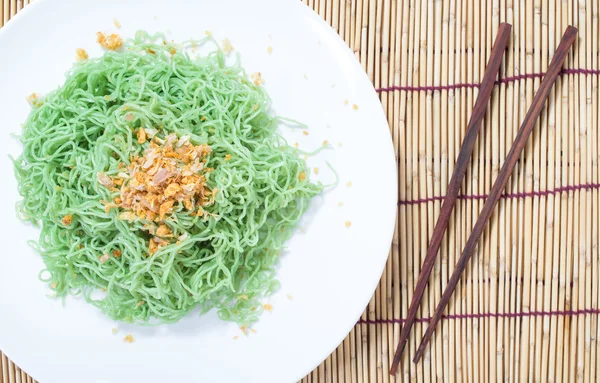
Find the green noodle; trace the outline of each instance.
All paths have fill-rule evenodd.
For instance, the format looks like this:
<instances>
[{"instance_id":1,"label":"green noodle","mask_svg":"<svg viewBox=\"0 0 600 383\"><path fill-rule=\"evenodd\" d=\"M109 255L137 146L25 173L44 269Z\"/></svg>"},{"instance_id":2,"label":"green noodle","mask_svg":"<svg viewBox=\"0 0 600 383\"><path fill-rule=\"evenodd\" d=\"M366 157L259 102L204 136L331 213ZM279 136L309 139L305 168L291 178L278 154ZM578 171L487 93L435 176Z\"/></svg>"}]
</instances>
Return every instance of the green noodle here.
<instances>
[{"instance_id":1,"label":"green noodle","mask_svg":"<svg viewBox=\"0 0 600 383\"><path fill-rule=\"evenodd\" d=\"M255 322L262 311L261 299L278 288L275 271L279 255L311 200L324 187L309 182L307 165L276 131L278 119L269 115L270 100L262 88L253 84L239 64L227 65L223 51L219 49L194 59L186 48L139 31L134 38L125 42L122 52L107 52L102 57L77 62L69 72L65 84L35 103L22 131L23 154L13 161L22 198L17 209L24 219L41 225L40 239L32 245L41 253L46 267L40 278L49 283L59 297L79 294L115 320L145 324L176 322L197 306L202 313L215 308L222 319L245 325ZM144 145L138 144L134 130L140 127L157 128L160 134L190 135L193 144L209 144L212 149L206 166L214 168L207 181L209 188L218 188L214 204L205 208L209 215L201 218L179 206L166 223L176 236L187 234L183 240L168 245L149 256L143 220L128 222L119 219L117 208L106 213L101 200L111 201L118 194L99 184L96 174L102 172L114 177L120 162L129 164L130 156L143 154ZM119 249L123 255L101 262L98 257ZM72 224L65 226L60 220L72 214ZM198 44L213 44L211 37ZM126 121L125 114L133 114L134 120Z\"/></svg>"}]
</instances>

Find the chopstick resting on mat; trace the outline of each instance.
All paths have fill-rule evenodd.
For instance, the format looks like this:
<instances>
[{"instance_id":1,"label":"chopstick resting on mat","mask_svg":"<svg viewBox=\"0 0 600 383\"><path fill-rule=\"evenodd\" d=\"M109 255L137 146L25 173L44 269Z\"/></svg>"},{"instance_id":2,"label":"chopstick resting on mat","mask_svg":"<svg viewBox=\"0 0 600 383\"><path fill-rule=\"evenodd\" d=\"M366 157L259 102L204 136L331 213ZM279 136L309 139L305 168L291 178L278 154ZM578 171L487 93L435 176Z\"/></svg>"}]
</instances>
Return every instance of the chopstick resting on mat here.
<instances>
[{"instance_id":1,"label":"chopstick resting on mat","mask_svg":"<svg viewBox=\"0 0 600 383\"><path fill-rule=\"evenodd\" d=\"M460 257L433 316L430 321L428 327L414 358L413 362L417 363L420 359L452 295L460 277L465 268L475 248L484 228L492 214L497 203L534 127L535 122L540 115L550 91L558 75L569 50L575 40L578 30L570 25L565 32L537 92L513 143L505 162L494 183Z\"/></svg>"},{"instance_id":2,"label":"chopstick resting on mat","mask_svg":"<svg viewBox=\"0 0 600 383\"><path fill-rule=\"evenodd\" d=\"M419 306L435 262L436 257L454 206L473 151L474 147L496 78L502 62L502 58L509 41L512 25L503 22L499 27L488 64L486 69L466 132L465 138L459 153L455 169L451 177L436 226L433 233L420 273L409 309L407 318L402 330L399 344L396 350L390 371L390 375L395 375L399 361L409 337L412 326L415 320Z\"/></svg>"}]
</instances>

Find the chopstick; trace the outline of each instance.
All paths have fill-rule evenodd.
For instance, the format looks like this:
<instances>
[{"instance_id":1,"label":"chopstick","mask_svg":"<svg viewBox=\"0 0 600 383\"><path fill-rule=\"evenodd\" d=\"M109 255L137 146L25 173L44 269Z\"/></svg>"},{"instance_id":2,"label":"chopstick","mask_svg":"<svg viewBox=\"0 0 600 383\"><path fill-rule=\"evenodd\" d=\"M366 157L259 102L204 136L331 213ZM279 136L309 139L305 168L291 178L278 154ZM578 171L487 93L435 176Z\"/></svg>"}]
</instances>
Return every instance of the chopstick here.
<instances>
[{"instance_id":1,"label":"chopstick","mask_svg":"<svg viewBox=\"0 0 600 383\"><path fill-rule=\"evenodd\" d=\"M455 289L459 279L467 264L475 248L485 226L491 215L522 152L538 118L543 108L550 91L558 75L569 50L575 39L578 32L577 28L569 26L564 33L560 43L538 90L513 143L505 162L485 202L471 234L468 239L464 249L433 316L430 321L427 329L413 360L414 364L419 361Z\"/></svg>"},{"instance_id":2,"label":"chopstick","mask_svg":"<svg viewBox=\"0 0 600 383\"><path fill-rule=\"evenodd\" d=\"M399 361L409 337L411 328L416 318L417 312L435 262L439 248L445 232L473 151L474 147L489 100L502 62L502 58L509 41L512 25L502 22L499 27L488 64L486 69L466 132L465 138L459 153L455 169L451 177L438 219L425 257L408 312L407 318L401 332L400 341L396 350L390 371L390 375L395 375Z\"/></svg>"}]
</instances>

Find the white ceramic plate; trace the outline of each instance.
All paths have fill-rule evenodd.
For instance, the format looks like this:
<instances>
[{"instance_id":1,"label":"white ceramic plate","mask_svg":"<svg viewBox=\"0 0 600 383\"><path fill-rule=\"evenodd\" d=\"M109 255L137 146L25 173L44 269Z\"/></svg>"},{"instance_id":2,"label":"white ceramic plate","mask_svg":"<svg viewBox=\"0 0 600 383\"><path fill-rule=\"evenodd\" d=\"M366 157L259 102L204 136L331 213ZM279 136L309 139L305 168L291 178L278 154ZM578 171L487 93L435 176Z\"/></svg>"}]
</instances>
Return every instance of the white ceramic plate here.
<instances>
[{"instance_id":1,"label":"white ceramic plate","mask_svg":"<svg viewBox=\"0 0 600 383\"><path fill-rule=\"evenodd\" d=\"M0 30L0 174L2 181L0 212L0 348L21 367L42 383L202 382L296 382L315 367L343 340L368 303L383 270L392 236L396 201L396 171L392 143L382 108L370 82L348 48L330 27L298 0L168 0L37 0ZM307 137L298 130L284 130L285 136L305 149L317 148L327 139L334 147L310 161L311 166L322 168L317 178L330 183L334 177L324 164L328 160L340 175L340 186L316 199L280 262L281 290L268 301L275 307L272 313L265 312L256 326L258 333L232 339L241 332L234 324L219 321L213 312L201 317L196 311L177 324L147 328L114 323L95 308L79 299L69 298L65 303L46 297L50 290L36 278L44 263L24 242L38 237L38 231L16 220L14 203L19 199L9 155L20 154L20 144L8 134L18 132L30 109L24 98L32 92L45 93L63 83L64 74L74 61L76 47L86 48L92 57L102 53L95 43L96 31L117 31L112 19L116 18L122 25L119 34L130 37L138 29L167 32L167 37L179 41L202 37L209 29L218 40L228 37L249 73L261 70L276 113L308 123L310 133ZM121 340L129 332L136 338L132 345ZM116 336L110 332L113 327L120 328Z\"/></svg>"}]
</instances>

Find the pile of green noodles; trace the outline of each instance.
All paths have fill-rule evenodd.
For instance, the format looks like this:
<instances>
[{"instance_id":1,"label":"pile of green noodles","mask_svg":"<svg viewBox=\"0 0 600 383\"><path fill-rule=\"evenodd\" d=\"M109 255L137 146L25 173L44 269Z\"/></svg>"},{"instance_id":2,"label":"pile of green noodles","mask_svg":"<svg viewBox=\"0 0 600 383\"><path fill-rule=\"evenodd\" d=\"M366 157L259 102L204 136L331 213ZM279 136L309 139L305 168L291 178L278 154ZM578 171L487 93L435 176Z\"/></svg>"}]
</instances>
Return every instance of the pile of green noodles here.
<instances>
[{"instance_id":1,"label":"pile of green noodles","mask_svg":"<svg viewBox=\"0 0 600 383\"><path fill-rule=\"evenodd\" d=\"M226 65L224 52L217 48L210 54L193 59L190 50L197 45L215 44L211 37L182 46L164 41L162 36L139 32L117 52L107 52L102 57L77 62L70 71L63 86L47 95L34 105L22 131L23 154L13 161L22 199L17 208L24 219L41 225L40 239L32 245L41 253L46 266L39 276L61 297L71 294L80 295L116 320L146 324L176 322L197 306L203 312L215 308L222 319L245 325L255 322L262 311L261 299L279 287L274 273L279 255L310 201L324 187L309 182L307 165L276 131L278 119L268 115L270 100L263 89L255 85L239 64ZM142 155L147 144L138 144L135 132L139 127L158 129L158 135L189 135L193 144L208 144L213 148L206 165L215 169L208 178L208 187L219 189L214 204L205 208L210 215L198 218L180 206L166 223L176 236L187 238L162 248L151 257L148 252L148 233L142 229L144 220L129 222L118 219L119 210L113 209L107 214L100 200L111 201L118 195L98 183L97 172L117 176L119 162L130 163L130 155ZM99 257L115 250L122 250L122 255L101 263ZM60 220L72 214L72 224L65 226ZM134 121L126 121L125 114L133 113ZM303 171L307 179L298 179Z\"/></svg>"}]
</instances>

